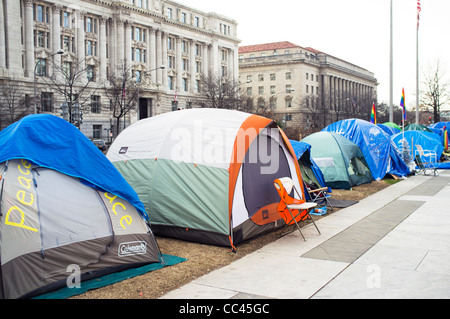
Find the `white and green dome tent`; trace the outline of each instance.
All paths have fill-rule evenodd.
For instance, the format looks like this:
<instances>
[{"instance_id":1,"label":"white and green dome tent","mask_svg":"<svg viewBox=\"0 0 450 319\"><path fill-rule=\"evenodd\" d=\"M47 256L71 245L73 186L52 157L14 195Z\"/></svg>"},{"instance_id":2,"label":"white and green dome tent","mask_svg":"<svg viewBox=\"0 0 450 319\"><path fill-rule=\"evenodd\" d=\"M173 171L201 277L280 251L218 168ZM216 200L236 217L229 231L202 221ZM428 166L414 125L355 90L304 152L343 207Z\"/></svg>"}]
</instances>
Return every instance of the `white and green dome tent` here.
<instances>
[{"instance_id":1,"label":"white and green dome tent","mask_svg":"<svg viewBox=\"0 0 450 319\"><path fill-rule=\"evenodd\" d=\"M282 177L291 177L303 195L303 186L295 154L286 136L272 120L256 115L231 110L199 108L172 112L139 121L126 129L117 137L107 153L108 158L136 191L148 212L151 225L155 234L216 245L232 246L269 230L282 226L283 222L276 209L280 199L273 184L274 179Z\"/></svg>"}]
</instances>

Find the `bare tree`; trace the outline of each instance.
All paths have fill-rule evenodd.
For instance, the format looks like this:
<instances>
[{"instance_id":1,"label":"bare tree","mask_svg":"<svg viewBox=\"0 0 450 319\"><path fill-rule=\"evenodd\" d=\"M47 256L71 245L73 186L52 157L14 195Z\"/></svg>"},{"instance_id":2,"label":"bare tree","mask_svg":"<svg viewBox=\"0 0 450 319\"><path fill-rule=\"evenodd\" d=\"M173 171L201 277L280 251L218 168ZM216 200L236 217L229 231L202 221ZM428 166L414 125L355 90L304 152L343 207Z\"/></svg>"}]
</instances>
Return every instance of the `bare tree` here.
<instances>
[{"instance_id":1,"label":"bare tree","mask_svg":"<svg viewBox=\"0 0 450 319\"><path fill-rule=\"evenodd\" d=\"M426 89L421 100L423 106L428 109L432 110L434 117L434 122L436 123L440 121L440 110L442 105L444 105L450 101L448 91L448 83L444 82L445 73L441 70L439 61L437 61L435 67L430 69L429 73L425 75L424 86L425 84Z\"/></svg>"},{"instance_id":2,"label":"bare tree","mask_svg":"<svg viewBox=\"0 0 450 319\"><path fill-rule=\"evenodd\" d=\"M204 99L199 102L205 107L214 108L233 109L238 110L244 106L240 97L240 84L237 82L227 77L219 77L215 76L207 77L206 76L202 78L202 87L201 91L204 95Z\"/></svg>"},{"instance_id":3,"label":"bare tree","mask_svg":"<svg viewBox=\"0 0 450 319\"><path fill-rule=\"evenodd\" d=\"M61 95L62 95L67 106L68 113L66 118L69 122L74 124L79 127L81 123L80 113L84 104L90 100L93 91L89 89L89 85L94 79L93 75L90 71L91 69L86 64L86 60L75 58L71 61L65 61L60 67L54 63L55 71L51 77L47 78L43 78L47 84Z\"/></svg>"},{"instance_id":4,"label":"bare tree","mask_svg":"<svg viewBox=\"0 0 450 319\"><path fill-rule=\"evenodd\" d=\"M136 82L136 79L133 77L132 70L125 60L124 62L119 65L115 73L109 75L109 84L105 84L105 92L111 102L112 115L116 120L115 130L113 133L116 137L120 132L120 122L131 110L135 109L138 102L139 92L139 87Z\"/></svg>"},{"instance_id":5,"label":"bare tree","mask_svg":"<svg viewBox=\"0 0 450 319\"><path fill-rule=\"evenodd\" d=\"M18 82L14 79L9 80L2 80L0 86L0 130L5 127L15 122L30 113L29 105L27 104L26 97L20 88Z\"/></svg>"}]
</instances>

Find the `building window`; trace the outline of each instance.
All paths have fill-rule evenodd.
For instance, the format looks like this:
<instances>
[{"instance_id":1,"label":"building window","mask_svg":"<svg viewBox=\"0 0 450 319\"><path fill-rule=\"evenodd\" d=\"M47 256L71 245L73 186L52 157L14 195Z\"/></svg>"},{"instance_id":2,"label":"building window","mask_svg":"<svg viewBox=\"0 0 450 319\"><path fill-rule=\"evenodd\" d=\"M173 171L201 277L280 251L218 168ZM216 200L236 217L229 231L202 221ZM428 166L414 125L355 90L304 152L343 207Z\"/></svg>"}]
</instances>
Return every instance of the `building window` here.
<instances>
[{"instance_id":1,"label":"building window","mask_svg":"<svg viewBox=\"0 0 450 319\"><path fill-rule=\"evenodd\" d=\"M72 75L72 67L71 62L64 61L62 65L62 69L64 76L66 79L70 79Z\"/></svg>"},{"instance_id":2,"label":"building window","mask_svg":"<svg viewBox=\"0 0 450 319\"><path fill-rule=\"evenodd\" d=\"M292 114L286 114L285 119L287 121L292 121Z\"/></svg>"},{"instance_id":3,"label":"building window","mask_svg":"<svg viewBox=\"0 0 450 319\"><path fill-rule=\"evenodd\" d=\"M195 91L196 93L200 93L200 80L196 80L195 83Z\"/></svg>"},{"instance_id":4,"label":"building window","mask_svg":"<svg viewBox=\"0 0 450 319\"><path fill-rule=\"evenodd\" d=\"M97 19L96 19L92 17L86 17L85 20L85 32L93 33L97 33Z\"/></svg>"},{"instance_id":5,"label":"building window","mask_svg":"<svg viewBox=\"0 0 450 319\"><path fill-rule=\"evenodd\" d=\"M200 73L201 71L201 62L197 61L196 62L196 73Z\"/></svg>"},{"instance_id":6,"label":"building window","mask_svg":"<svg viewBox=\"0 0 450 319\"><path fill-rule=\"evenodd\" d=\"M174 48L173 42L174 43L173 37L168 37L167 40L167 49L169 50L173 50Z\"/></svg>"},{"instance_id":7,"label":"building window","mask_svg":"<svg viewBox=\"0 0 450 319\"><path fill-rule=\"evenodd\" d=\"M102 125L93 125L93 139L100 139L101 137L102 129Z\"/></svg>"},{"instance_id":8,"label":"building window","mask_svg":"<svg viewBox=\"0 0 450 319\"><path fill-rule=\"evenodd\" d=\"M292 90L291 85L286 85L286 93L289 94L293 91Z\"/></svg>"},{"instance_id":9,"label":"building window","mask_svg":"<svg viewBox=\"0 0 450 319\"><path fill-rule=\"evenodd\" d=\"M291 80L291 72L286 72L285 77L286 80Z\"/></svg>"},{"instance_id":10,"label":"building window","mask_svg":"<svg viewBox=\"0 0 450 319\"><path fill-rule=\"evenodd\" d=\"M186 78L182 78L182 85L183 91L188 91L188 80Z\"/></svg>"},{"instance_id":11,"label":"building window","mask_svg":"<svg viewBox=\"0 0 450 319\"><path fill-rule=\"evenodd\" d=\"M188 71L189 60L187 59L182 59L182 70L184 71Z\"/></svg>"},{"instance_id":12,"label":"building window","mask_svg":"<svg viewBox=\"0 0 450 319\"><path fill-rule=\"evenodd\" d=\"M286 106L287 108L291 108L292 106L292 99L286 99Z\"/></svg>"},{"instance_id":13,"label":"building window","mask_svg":"<svg viewBox=\"0 0 450 319\"><path fill-rule=\"evenodd\" d=\"M200 27L200 18L196 16L194 19L194 24L196 27Z\"/></svg>"},{"instance_id":14,"label":"building window","mask_svg":"<svg viewBox=\"0 0 450 319\"><path fill-rule=\"evenodd\" d=\"M258 89L258 94L260 95L264 95L264 87L263 86L259 86Z\"/></svg>"},{"instance_id":15,"label":"building window","mask_svg":"<svg viewBox=\"0 0 450 319\"><path fill-rule=\"evenodd\" d=\"M87 79L92 82L95 81L95 67L92 65L88 65L87 68Z\"/></svg>"},{"instance_id":16,"label":"building window","mask_svg":"<svg viewBox=\"0 0 450 319\"><path fill-rule=\"evenodd\" d=\"M167 8L167 18L172 19L173 13L173 12L172 8Z\"/></svg>"},{"instance_id":17,"label":"building window","mask_svg":"<svg viewBox=\"0 0 450 319\"><path fill-rule=\"evenodd\" d=\"M93 113L100 114L101 112L100 96L96 95L92 95L91 98L91 113Z\"/></svg>"},{"instance_id":18,"label":"building window","mask_svg":"<svg viewBox=\"0 0 450 319\"><path fill-rule=\"evenodd\" d=\"M168 84L169 90L173 90L174 88L174 80L173 76L168 76Z\"/></svg>"},{"instance_id":19,"label":"building window","mask_svg":"<svg viewBox=\"0 0 450 319\"><path fill-rule=\"evenodd\" d=\"M43 77L47 76L47 63L46 59L38 58L37 62L37 66L36 73L37 75Z\"/></svg>"},{"instance_id":20,"label":"building window","mask_svg":"<svg viewBox=\"0 0 450 319\"><path fill-rule=\"evenodd\" d=\"M48 92L42 92L41 95L41 101L42 111L45 112L53 112L53 94Z\"/></svg>"},{"instance_id":21,"label":"building window","mask_svg":"<svg viewBox=\"0 0 450 319\"><path fill-rule=\"evenodd\" d=\"M187 14L184 12L182 12L181 17L181 21L182 23L186 23L187 19Z\"/></svg>"},{"instance_id":22,"label":"building window","mask_svg":"<svg viewBox=\"0 0 450 319\"><path fill-rule=\"evenodd\" d=\"M259 74L258 77L258 81L264 81L264 75L263 74Z\"/></svg>"},{"instance_id":23,"label":"building window","mask_svg":"<svg viewBox=\"0 0 450 319\"><path fill-rule=\"evenodd\" d=\"M42 5L36 5L36 3L33 7L33 19L36 21L45 23L49 23L49 12L50 8L46 6Z\"/></svg>"},{"instance_id":24,"label":"building window","mask_svg":"<svg viewBox=\"0 0 450 319\"><path fill-rule=\"evenodd\" d=\"M276 79L276 74L272 73L271 75L270 73L270 79L271 81L275 81Z\"/></svg>"},{"instance_id":25,"label":"building window","mask_svg":"<svg viewBox=\"0 0 450 319\"><path fill-rule=\"evenodd\" d=\"M252 96L252 89L253 88L249 87L247 89L247 94L248 96Z\"/></svg>"},{"instance_id":26,"label":"building window","mask_svg":"<svg viewBox=\"0 0 450 319\"><path fill-rule=\"evenodd\" d=\"M96 42L91 40L87 40L89 41L86 41L86 55L89 56L95 56L97 55L96 50Z\"/></svg>"},{"instance_id":27,"label":"building window","mask_svg":"<svg viewBox=\"0 0 450 319\"><path fill-rule=\"evenodd\" d=\"M175 65L175 57L173 56L168 56L168 61L167 65L168 69L174 69Z\"/></svg>"},{"instance_id":28,"label":"building window","mask_svg":"<svg viewBox=\"0 0 450 319\"><path fill-rule=\"evenodd\" d=\"M63 12L63 14L61 16L61 26L67 28L71 27L70 26L70 13L68 12Z\"/></svg>"},{"instance_id":29,"label":"building window","mask_svg":"<svg viewBox=\"0 0 450 319\"><path fill-rule=\"evenodd\" d=\"M276 86L270 86L270 94L272 95L276 94Z\"/></svg>"},{"instance_id":30,"label":"building window","mask_svg":"<svg viewBox=\"0 0 450 319\"><path fill-rule=\"evenodd\" d=\"M227 50L223 50L222 49L221 54L222 61L227 61L228 56L228 52Z\"/></svg>"},{"instance_id":31,"label":"building window","mask_svg":"<svg viewBox=\"0 0 450 319\"><path fill-rule=\"evenodd\" d=\"M197 56L201 56L201 46L200 44L196 44L195 47L195 53Z\"/></svg>"},{"instance_id":32,"label":"building window","mask_svg":"<svg viewBox=\"0 0 450 319\"><path fill-rule=\"evenodd\" d=\"M142 78L142 72L138 70L136 70L134 71L135 81L138 83L140 83Z\"/></svg>"},{"instance_id":33,"label":"building window","mask_svg":"<svg viewBox=\"0 0 450 319\"><path fill-rule=\"evenodd\" d=\"M247 75L247 82L250 82L248 83L252 82L252 75Z\"/></svg>"}]
</instances>

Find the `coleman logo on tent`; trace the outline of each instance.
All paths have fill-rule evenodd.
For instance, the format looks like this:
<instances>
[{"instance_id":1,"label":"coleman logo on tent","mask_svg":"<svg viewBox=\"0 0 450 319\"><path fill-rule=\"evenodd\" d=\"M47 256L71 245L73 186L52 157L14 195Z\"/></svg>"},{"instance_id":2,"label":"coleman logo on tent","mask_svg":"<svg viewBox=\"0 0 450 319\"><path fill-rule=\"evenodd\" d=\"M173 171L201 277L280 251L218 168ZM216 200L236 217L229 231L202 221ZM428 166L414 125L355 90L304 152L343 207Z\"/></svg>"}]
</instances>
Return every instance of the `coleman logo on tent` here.
<instances>
[{"instance_id":1,"label":"coleman logo on tent","mask_svg":"<svg viewBox=\"0 0 450 319\"><path fill-rule=\"evenodd\" d=\"M128 147L121 147L119 151L119 154L126 154L128 149Z\"/></svg>"},{"instance_id":2,"label":"coleman logo on tent","mask_svg":"<svg viewBox=\"0 0 450 319\"><path fill-rule=\"evenodd\" d=\"M134 242L121 243L119 246L118 253L119 258L120 257L124 257L132 255L138 255L145 254L146 252L146 242L142 241L136 241Z\"/></svg>"}]
</instances>

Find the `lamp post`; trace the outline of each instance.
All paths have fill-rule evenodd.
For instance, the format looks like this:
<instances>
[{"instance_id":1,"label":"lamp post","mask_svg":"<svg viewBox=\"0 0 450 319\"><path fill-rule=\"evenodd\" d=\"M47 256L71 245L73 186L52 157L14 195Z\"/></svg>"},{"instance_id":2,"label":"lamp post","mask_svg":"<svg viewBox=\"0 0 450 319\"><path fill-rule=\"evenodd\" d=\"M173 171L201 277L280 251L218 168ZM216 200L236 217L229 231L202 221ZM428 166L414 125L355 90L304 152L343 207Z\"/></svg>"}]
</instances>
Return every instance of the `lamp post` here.
<instances>
[{"instance_id":1,"label":"lamp post","mask_svg":"<svg viewBox=\"0 0 450 319\"><path fill-rule=\"evenodd\" d=\"M37 73L36 75L37 68L40 63L41 60L39 58L35 65L34 70L34 114L37 114L37 109L36 92L36 79ZM64 52L64 50L60 49L54 53L49 56L49 58L54 57L52 56L59 54L57 55L62 55Z\"/></svg>"}]
</instances>

